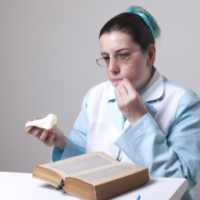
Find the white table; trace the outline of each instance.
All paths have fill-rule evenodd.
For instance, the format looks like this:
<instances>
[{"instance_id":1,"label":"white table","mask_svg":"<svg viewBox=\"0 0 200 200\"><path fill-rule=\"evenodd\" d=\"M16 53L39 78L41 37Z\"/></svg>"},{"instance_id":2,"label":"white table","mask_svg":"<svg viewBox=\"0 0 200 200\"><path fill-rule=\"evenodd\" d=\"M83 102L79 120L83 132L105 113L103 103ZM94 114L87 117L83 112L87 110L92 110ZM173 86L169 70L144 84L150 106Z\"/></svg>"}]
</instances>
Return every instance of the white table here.
<instances>
[{"instance_id":1,"label":"white table","mask_svg":"<svg viewBox=\"0 0 200 200\"><path fill-rule=\"evenodd\" d=\"M0 200L19 200L17 199L24 200L78 200L78 198L72 196L66 193L62 190L56 190L55 187L42 181L32 178L32 174L24 173L0 172ZM141 200L179 200L182 196L188 187L188 183L186 179L180 178L151 178L149 182L145 185L115 198L113 199L118 200L136 200L139 194L141 196Z\"/></svg>"}]
</instances>

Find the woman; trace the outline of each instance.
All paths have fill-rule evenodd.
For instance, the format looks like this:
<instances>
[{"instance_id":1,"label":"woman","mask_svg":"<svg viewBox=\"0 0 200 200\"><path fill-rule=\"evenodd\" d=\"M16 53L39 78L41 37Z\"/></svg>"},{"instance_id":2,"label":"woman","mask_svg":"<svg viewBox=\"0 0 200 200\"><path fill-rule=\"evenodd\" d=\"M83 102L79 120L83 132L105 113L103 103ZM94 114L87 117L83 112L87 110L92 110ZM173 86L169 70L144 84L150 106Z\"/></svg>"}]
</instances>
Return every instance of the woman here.
<instances>
[{"instance_id":1,"label":"woman","mask_svg":"<svg viewBox=\"0 0 200 200\"><path fill-rule=\"evenodd\" d=\"M194 187L198 180L200 157L199 159L200 139L200 100L194 92L178 84L169 81L163 76L154 67L156 52L154 37L159 36L160 30L156 22L148 12L139 7L130 7L127 12L120 14L108 21L100 31L100 46L102 58L96 60L98 64L106 67L109 81L100 84L92 88L86 95L82 104L82 109L69 136L62 134L55 125L50 131L32 127L26 128L25 132L29 133L37 137L48 146L54 146L52 157L52 161L56 161L62 159L94 151L103 151L119 161L126 162L148 167L150 176L153 177L187 177L189 184L189 188ZM193 199L193 193L188 190L182 199Z\"/></svg>"}]
</instances>

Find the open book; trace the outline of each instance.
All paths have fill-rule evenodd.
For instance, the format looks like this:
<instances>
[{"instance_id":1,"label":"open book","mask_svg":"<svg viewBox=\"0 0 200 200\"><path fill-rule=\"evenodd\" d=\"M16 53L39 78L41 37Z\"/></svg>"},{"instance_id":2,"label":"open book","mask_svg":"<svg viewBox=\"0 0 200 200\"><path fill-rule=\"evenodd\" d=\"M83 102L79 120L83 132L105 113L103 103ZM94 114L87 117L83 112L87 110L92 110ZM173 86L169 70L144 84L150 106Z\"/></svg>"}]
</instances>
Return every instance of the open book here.
<instances>
[{"instance_id":1,"label":"open book","mask_svg":"<svg viewBox=\"0 0 200 200\"><path fill-rule=\"evenodd\" d=\"M149 181L148 168L138 166L119 162L114 159L106 154L102 152L95 152L86 154L51 163L36 166L33 173L33 177L39 179L43 180L57 187L63 188L63 190L70 194L71 194L83 199L98 200L109 199L113 197L121 194L146 183Z\"/></svg>"}]
</instances>

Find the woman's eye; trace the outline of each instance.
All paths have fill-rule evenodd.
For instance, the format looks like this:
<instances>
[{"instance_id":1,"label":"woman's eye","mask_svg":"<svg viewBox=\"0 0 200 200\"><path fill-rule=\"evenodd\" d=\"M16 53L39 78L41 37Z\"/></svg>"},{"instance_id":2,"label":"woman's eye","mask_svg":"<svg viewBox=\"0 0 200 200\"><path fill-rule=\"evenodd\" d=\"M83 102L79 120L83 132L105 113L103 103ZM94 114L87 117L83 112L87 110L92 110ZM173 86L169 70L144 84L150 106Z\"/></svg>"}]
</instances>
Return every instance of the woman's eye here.
<instances>
[{"instance_id":1,"label":"woman's eye","mask_svg":"<svg viewBox=\"0 0 200 200\"><path fill-rule=\"evenodd\" d=\"M128 58L130 54L126 53L122 54L120 54L119 57L122 58Z\"/></svg>"},{"instance_id":2,"label":"woman's eye","mask_svg":"<svg viewBox=\"0 0 200 200\"><path fill-rule=\"evenodd\" d=\"M104 57L102 58L106 61L104 62L109 62L110 58L108 57Z\"/></svg>"}]
</instances>

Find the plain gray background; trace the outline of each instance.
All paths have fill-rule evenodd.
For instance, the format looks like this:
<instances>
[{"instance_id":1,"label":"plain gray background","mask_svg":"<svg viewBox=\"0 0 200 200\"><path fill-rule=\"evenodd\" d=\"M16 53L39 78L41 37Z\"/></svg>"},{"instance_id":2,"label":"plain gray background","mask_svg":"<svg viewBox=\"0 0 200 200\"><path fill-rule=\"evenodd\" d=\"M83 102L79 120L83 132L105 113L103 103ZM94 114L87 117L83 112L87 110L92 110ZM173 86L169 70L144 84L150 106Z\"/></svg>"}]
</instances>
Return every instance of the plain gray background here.
<instances>
[{"instance_id":1,"label":"plain gray background","mask_svg":"<svg viewBox=\"0 0 200 200\"><path fill-rule=\"evenodd\" d=\"M157 56L155 67L170 80L178 82L193 90L200 96L199 64L200 60L199 50L200 42L200 32L199 1L193 0L170 0L166 1L156 0L123 0L119 1L115 0L28 0L0 0L0 92L1 96L0 100L1 104L0 111L0 171L27 172L32 172L35 165L46 163L50 161L52 148L46 147L34 137L24 133L24 125L30 119L38 117L44 117L50 113L55 113L58 117L58 127L68 135L80 110L82 101L87 91L93 86L99 83L107 80L105 68L98 67L95 61L100 55L98 36L101 27L112 17L124 11L131 5L138 5L143 7L149 11L155 18L160 26L162 31L160 39L156 42L157 52Z\"/></svg>"}]
</instances>

